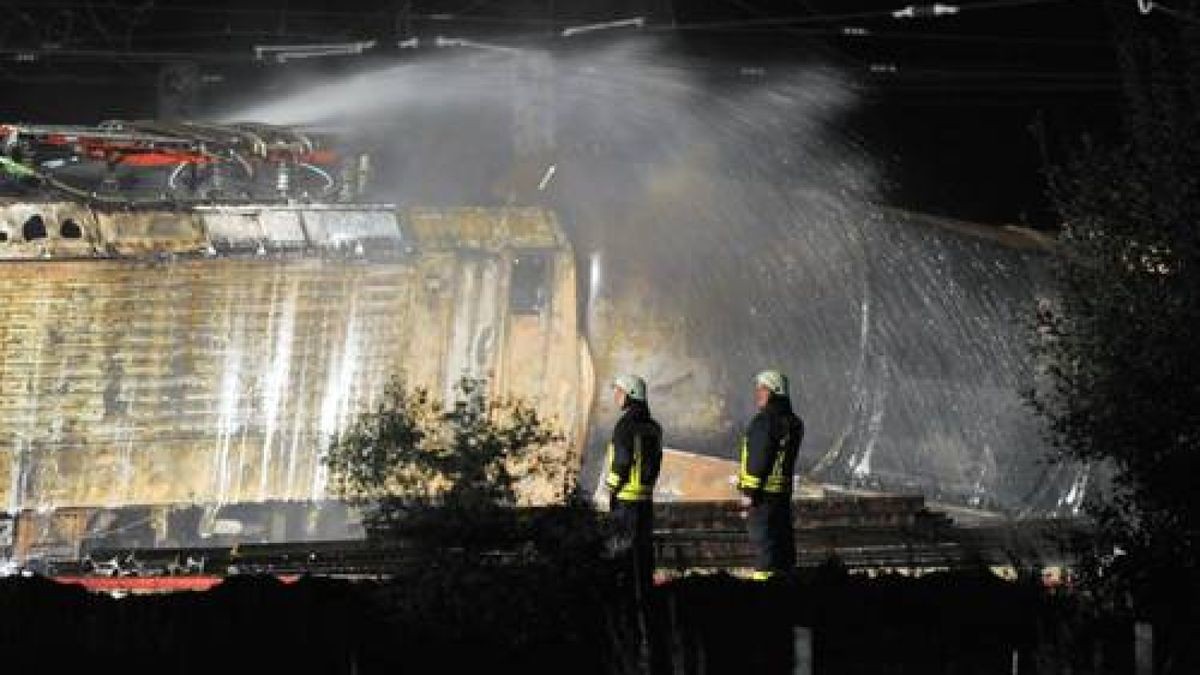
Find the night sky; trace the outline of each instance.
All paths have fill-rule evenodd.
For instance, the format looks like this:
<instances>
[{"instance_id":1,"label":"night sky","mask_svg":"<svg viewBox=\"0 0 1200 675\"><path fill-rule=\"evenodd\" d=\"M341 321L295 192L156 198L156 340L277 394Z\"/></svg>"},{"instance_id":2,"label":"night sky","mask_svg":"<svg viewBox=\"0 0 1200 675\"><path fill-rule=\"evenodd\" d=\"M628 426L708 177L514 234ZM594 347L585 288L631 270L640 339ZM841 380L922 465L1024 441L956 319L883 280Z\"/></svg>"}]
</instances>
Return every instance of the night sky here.
<instances>
[{"instance_id":1,"label":"night sky","mask_svg":"<svg viewBox=\"0 0 1200 675\"><path fill-rule=\"evenodd\" d=\"M907 208L992 224L1054 225L1040 170L1066 157L1085 135L1106 138L1117 132L1122 98L1109 8L1092 0L970 0L955 15L898 19L889 14L906 6L904 0L610 0L519 2L486 1L276 0L272 2L99 2L3 1L6 20L0 23L0 116L13 121L91 124L109 118L156 117L164 64L194 62L201 77L195 110L301 75L308 68L328 70L412 57L413 52L381 47L365 56L283 67L254 62L252 45L373 39L388 47L407 37L459 36L559 48L561 28L595 21L646 15L651 22L645 32L665 35L681 51L713 65L714 73L757 73L794 63L829 62L848 74L860 92L861 105L843 126L885 168L887 201Z\"/></svg>"}]
</instances>

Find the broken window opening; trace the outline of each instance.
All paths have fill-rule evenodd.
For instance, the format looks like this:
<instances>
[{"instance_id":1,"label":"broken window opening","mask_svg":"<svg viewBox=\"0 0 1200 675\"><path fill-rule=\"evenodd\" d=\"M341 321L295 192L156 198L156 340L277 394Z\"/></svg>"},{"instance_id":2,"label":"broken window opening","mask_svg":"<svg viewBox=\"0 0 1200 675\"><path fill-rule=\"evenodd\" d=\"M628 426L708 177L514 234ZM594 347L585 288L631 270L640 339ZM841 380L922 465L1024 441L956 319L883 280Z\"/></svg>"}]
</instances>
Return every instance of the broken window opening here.
<instances>
[{"instance_id":1,"label":"broken window opening","mask_svg":"<svg viewBox=\"0 0 1200 675\"><path fill-rule=\"evenodd\" d=\"M40 215L36 214L28 219L24 224L23 229L23 239L26 241L31 241L39 239L43 239L47 237L46 227L43 219Z\"/></svg>"},{"instance_id":2,"label":"broken window opening","mask_svg":"<svg viewBox=\"0 0 1200 675\"><path fill-rule=\"evenodd\" d=\"M546 255L539 253L523 253L514 257L511 268L510 287L510 309L515 314L538 314L544 309L549 298L548 278L549 261Z\"/></svg>"},{"instance_id":3,"label":"broken window opening","mask_svg":"<svg viewBox=\"0 0 1200 675\"><path fill-rule=\"evenodd\" d=\"M82 228L77 222L72 219L67 219L63 221L60 230L61 237L65 239L78 239L82 238L83 234Z\"/></svg>"}]
</instances>

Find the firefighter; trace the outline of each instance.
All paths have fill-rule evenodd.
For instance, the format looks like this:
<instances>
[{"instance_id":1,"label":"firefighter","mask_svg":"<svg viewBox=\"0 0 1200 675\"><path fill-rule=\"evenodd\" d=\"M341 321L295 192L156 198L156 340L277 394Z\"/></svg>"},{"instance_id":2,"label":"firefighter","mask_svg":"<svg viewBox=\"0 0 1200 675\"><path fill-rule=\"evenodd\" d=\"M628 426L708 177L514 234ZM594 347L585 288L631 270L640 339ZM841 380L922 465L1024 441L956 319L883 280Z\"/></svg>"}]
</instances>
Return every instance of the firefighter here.
<instances>
[{"instance_id":1,"label":"firefighter","mask_svg":"<svg viewBox=\"0 0 1200 675\"><path fill-rule=\"evenodd\" d=\"M610 496L610 513L622 550L627 546L633 563L637 590L641 598L645 598L653 579L654 555L652 542L653 522L653 492L662 461L662 429L651 416L646 397L646 386L643 379L634 375L620 375L613 379L614 404L623 412L614 429L608 451L606 483Z\"/></svg>"},{"instance_id":2,"label":"firefighter","mask_svg":"<svg viewBox=\"0 0 1200 675\"><path fill-rule=\"evenodd\" d=\"M755 401L758 412L750 422L741 444L738 488L742 494L742 505L745 510L750 538L755 553L754 580L767 580L778 574L790 572L794 568L796 555L792 514L793 473L804 432L803 422L792 410L787 377L779 371L767 370L755 376Z\"/></svg>"}]
</instances>

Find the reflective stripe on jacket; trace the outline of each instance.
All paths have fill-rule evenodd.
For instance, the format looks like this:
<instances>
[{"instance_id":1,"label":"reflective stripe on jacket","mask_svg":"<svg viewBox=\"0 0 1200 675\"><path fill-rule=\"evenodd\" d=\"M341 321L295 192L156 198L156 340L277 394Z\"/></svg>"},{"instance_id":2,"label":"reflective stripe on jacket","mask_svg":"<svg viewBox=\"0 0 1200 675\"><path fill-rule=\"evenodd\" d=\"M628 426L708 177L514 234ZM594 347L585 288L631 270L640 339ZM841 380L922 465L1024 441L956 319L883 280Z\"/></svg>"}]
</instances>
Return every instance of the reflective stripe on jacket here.
<instances>
[{"instance_id":1,"label":"reflective stripe on jacket","mask_svg":"<svg viewBox=\"0 0 1200 675\"><path fill-rule=\"evenodd\" d=\"M654 487L661 466L662 450L662 428L651 418L646 404L635 401L629 404L614 429L612 440L609 444L606 465L606 485L620 501L648 501L652 499Z\"/></svg>"},{"instance_id":2,"label":"reflective stripe on jacket","mask_svg":"<svg viewBox=\"0 0 1200 675\"><path fill-rule=\"evenodd\" d=\"M792 412L790 401L783 397L772 396L765 407L752 420L741 442L738 481L738 489L747 493L790 494L792 490L792 479L799 448L803 437L804 429L802 421Z\"/></svg>"}]
</instances>

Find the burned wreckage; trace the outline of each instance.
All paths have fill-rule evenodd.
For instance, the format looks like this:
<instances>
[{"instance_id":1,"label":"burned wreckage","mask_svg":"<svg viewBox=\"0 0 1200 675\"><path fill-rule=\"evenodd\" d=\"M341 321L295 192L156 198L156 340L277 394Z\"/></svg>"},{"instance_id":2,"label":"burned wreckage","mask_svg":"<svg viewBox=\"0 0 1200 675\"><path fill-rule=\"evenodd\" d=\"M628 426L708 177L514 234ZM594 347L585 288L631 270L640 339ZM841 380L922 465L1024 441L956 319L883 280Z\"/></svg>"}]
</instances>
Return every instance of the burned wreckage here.
<instances>
[{"instance_id":1,"label":"burned wreckage","mask_svg":"<svg viewBox=\"0 0 1200 675\"><path fill-rule=\"evenodd\" d=\"M463 375L486 376L493 394L533 400L566 435L559 452L572 453L585 428L592 387L591 361L577 325L575 268L571 249L552 213L539 208L399 208L362 199L371 169L368 155L339 148L333 138L269 126L113 122L95 128L0 126L5 195L0 198L0 415L5 419L0 448L0 500L7 514L0 554L70 557L103 545L190 546L223 541L289 541L354 537L354 515L328 497L321 455L331 436L381 394L386 381L401 372L410 383L450 397Z\"/></svg>"},{"instance_id":2,"label":"burned wreckage","mask_svg":"<svg viewBox=\"0 0 1200 675\"><path fill-rule=\"evenodd\" d=\"M0 558L78 557L92 549L338 540L362 536L353 511L329 496L321 455L329 440L397 374L450 400L462 376L486 377L493 395L525 398L558 425L564 440L553 450L593 482L613 420L597 391L617 372L642 372L668 444L655 494L658 501L732 500L736 442L751 374L769 364L793 371L809 433L801 453L808 498L843 489L912 493L956 505L1020 515L1073 515L1089 478L1086 468L1046 464L1042 433L1019 397L1032 375L1019 316L1043 295L1052 242L1020 228L995 228L884 208L836 219L820 210L768 227L748 216L727 222L713 196L737 191L737 184L706 194L661 190L589 213L568 200L531 199L555 206L421 207L372 200L372 156L338 134L254 124L115 122L92 127L0 125ZM689 259L663 266L664 249L641 245L640 233L656 222L668 248L677 242L675 227L776 237L785 267L766 275L752 251L720 245L702 268ZM529 486L530 501L545 501L551 491Z\"/></svg>"}]
</instances>

